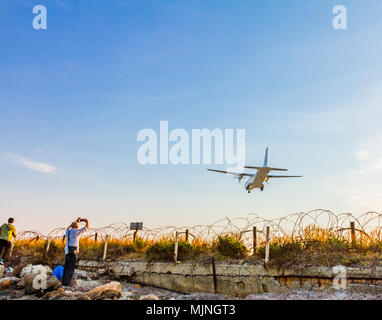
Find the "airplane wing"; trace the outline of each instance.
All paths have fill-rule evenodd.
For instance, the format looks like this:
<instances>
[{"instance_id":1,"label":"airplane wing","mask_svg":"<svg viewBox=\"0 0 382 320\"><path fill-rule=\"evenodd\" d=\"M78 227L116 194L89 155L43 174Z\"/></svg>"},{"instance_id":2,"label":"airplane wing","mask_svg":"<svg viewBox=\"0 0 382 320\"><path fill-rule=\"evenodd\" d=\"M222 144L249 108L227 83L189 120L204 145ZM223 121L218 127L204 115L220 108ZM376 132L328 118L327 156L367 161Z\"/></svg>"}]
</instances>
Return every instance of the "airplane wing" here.
<instances>
[{"instance_id":1,"label":"airplane wing","mask_svg":"<svg viewBox=\"0 0 382 320\"><path fill-rule=\"evenodd\" d=\"M241 177L245 176L250 177L256 176L254 174L242 173L231 172L220 170L208 169L206 170L216 172L223 173L233 175L235 175Z\"/></svg>"},{"instance_id":2,"label":"airplane wing","mask_svg":"<svg viewBox=\"0 0 382 320\"><path fill-rule=\"evenodd\" d=\"M252 169L256 169L259 170L264 168L264 167L250 166L244 166L244 168Z\"/></svg>"},{"instance_id":3,"label":"airplane wing","mask_svg":"<svg viewBox=\"0 0 382 320\"><path fill-rule=\"evenodd\" d=\"M266 168L270 170L281 171L288 171L288 169L273 168L269 167L265 167L251 166L244 166L244 168L252 169L256 169L258 170Z\"/></svg>"},{"instance_id":4,"label":"airplane wing","mask_svg":"<svg viewBox=\"0 0 382 320\"><path fill-rule=\"evenodd\" d=\"M284 176L274 175L268 175L269 178L292 178L303 177L301 176L288 176L282 175Z\"/></svg>"}]
</instances>

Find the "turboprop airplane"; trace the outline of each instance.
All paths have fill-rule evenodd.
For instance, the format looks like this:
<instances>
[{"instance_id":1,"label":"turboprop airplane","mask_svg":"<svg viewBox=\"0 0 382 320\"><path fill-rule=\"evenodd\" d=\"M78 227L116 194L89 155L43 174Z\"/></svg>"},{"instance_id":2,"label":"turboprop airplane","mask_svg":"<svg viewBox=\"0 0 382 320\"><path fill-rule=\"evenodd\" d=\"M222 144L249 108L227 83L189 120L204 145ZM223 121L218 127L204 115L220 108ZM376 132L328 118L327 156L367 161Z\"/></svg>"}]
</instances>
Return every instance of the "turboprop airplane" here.
<instances>
[{"instance_id":1,"label":"turboprop airplane","mask_svg":"<svg viewBox=\"0 0 382 320\"><path fill-rule=\"evenodd\" d=\"M297 176L275 175L269 175L270 171L289 171L286 169L268 167L268 146L266 149L264 163L263 167L251 166L244 166L244 168L253 169L257 170L257 174L246 173L242 173L230 172L221 170L207 169L207 170L215 172L224 173L229 175L233 175L238 177L239 183L243 177L248 177L248 178L244 185L246 190L250 193L252 189L259 188L262 192L264 189L264 183L268 181L269 179L274 178L292 178L303 177L301 176Z\"/></svg>"}]
</instances>

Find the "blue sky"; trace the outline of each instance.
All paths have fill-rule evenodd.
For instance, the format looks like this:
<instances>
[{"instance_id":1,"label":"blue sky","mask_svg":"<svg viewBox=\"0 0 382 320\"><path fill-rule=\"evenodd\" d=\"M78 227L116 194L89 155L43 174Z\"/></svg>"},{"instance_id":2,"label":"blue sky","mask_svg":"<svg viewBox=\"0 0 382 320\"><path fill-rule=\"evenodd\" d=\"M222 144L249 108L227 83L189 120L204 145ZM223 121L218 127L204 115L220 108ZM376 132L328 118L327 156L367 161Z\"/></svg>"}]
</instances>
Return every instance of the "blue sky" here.
<instances>
[{"instance_id":1,"label":"blue sky","mask_svg":"<svg viewBox=\"0 0 382 320\"><path fill-rule=\"evenodd\" d=\"M348 211L359 214L369 210L382 211L382 150L381 108L382 4L379 0L347 1L343 0L203 1L129 1L119 0L97 1L66 0L56 1L5 0L0 2L0 211L3 219L14 215L18 229L38 229L45 232L67 224L77 216L87 216L93 226L103 226L112 222L144 221L147 226L208 224L227 216L233 218L255 213L273 219L292 212L323 208L339 213ZM262 165L265 147L270 146L269 165L289 168L289 173L305 175L302 179L271 182L264 191L249 195L230 177L206 172L207 165L164 165L142 166L137 161L137 132L145 127L159 130L160 120L168 120L170 129L241 128L246 129L246 162L253 165ZM333 7L339 3L348 9L348 30L340 31L332 29ZM48 30L32 29L32 8L38 4L46 5L48 15Z\"/></svg>"}]
</instances>

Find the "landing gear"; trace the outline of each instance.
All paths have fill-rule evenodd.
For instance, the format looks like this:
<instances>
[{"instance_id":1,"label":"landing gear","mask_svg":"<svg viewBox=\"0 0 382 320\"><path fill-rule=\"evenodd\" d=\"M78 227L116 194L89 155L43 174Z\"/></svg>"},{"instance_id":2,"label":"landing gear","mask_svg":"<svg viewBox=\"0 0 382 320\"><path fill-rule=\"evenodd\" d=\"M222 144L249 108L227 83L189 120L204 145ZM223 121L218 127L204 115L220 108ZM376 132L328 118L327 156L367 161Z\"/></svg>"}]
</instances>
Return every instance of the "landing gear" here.
<instances>
[{"instance_id":1,"label":"landing gear","mask_svg":"<svg viewBox=\"0 0 382 320\"><path fill-rule=\"evenodd\" d=\"M248 190L248 194L250 194L250 190Z\"/></svg>"},{"instance_id":2,"label":"landing gear","mask_svg":"<svg viewBox=\"0 0 382 320\"><path fill-rule=\"evenodd\" d=\"M262 192L264 190L264 186L263 185L260 189Z\"/></svg>"}]
</instances>

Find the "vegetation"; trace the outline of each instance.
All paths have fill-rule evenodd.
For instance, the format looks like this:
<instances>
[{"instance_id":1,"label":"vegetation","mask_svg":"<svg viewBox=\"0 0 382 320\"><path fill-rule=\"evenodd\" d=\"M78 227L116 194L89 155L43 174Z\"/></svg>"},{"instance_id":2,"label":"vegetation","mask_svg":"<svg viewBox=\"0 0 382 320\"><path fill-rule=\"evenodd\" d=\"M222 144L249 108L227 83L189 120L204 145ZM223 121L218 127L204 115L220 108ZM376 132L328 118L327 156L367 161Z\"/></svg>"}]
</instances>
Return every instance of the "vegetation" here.
<instances>
[{"instance_id":1,"label":"vegetation","mask_svg":"<svg viewBox=\"0 0 382 320\"><path fill-rule=\"evenodd\" d=\"M372 233L368 236L357 235L357 241L353 243L345 237L341 237L333 231L312 227L307 227L302 234L295 236L271 237L270 246L270 266L285 268L295 265L318 265L333 266L339 264L349 266L382 266L382 244L379 233ZM235 235L222 235L210 241L195 239L189 243L182 238L178 243L178 261L192 261L207 256L213 256L216 261L239 260L244 260L248 263L257 263L263 261L265 253L265 242L261 239L254 255L239 234ZM109 239L107 250L107 259L119 259L165 261L173 261L175 244L174 239L163 238L157 241L146 241L138 238L134 243L131 239ZM64 264L64 240L58 239L51 241L48 254L46 256L47 240L32 239L28 240L16 240L12 257L14 265L22 263L37 263ZM81 239L80 244L79 259L103 259L104 241L96 241L89 239Z\"/></svg>"},{"instance_id":2,"label":"vegetation","mask_svg":"<svg viewBox=\"0 0 382 320\"><path fill-rule=\"evenodd\" d=\"M246 257L248 252L247 248L245 246L242 241L237 237L239 236L230 236L226 235L224 236L219 236L217 240L216 247L217 252L223 256L225 257L237 259L242 259Z\"/></svg>"}]
</instances>

